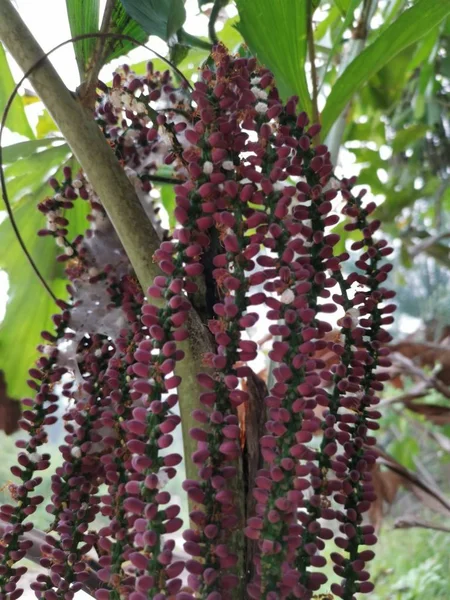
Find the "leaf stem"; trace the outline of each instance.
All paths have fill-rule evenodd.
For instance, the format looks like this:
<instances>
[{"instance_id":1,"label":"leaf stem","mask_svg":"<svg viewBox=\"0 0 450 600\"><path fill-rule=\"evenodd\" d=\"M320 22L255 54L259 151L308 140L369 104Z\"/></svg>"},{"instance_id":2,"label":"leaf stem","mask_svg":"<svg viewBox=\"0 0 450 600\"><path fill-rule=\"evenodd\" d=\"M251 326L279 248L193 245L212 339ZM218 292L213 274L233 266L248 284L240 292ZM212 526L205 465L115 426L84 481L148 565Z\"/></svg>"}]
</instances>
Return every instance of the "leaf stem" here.
<instances>
[{"instance_id":1,"label":"leaf stem","mask_svg":"<svg viewBox=\"0 0 450 600\"><path fill-rule=\"evenodd\" d=\"M217 44L219 42L215 28L216 23L220 13L221 9L225 7L229 0L215 0L214 4L211 10L208 26L208 31L209 37L213 45Z\"/></svg>"},{"instance_id":2,"label":"leaf stem","mask_svg":"<svg viewBox=\"0 0 450 600\"><path fill-rule=\"evenodd\" d=\"M156 175L149 175L145 178L151 182L175 185L182 183L183 183L183 179L179 179L168 177Z\"/></svg>"},{"instance_id":3,"label":"leaf stem","mask_svg":"<svg viewBox=\"0 0 450 600\"><path fill-rule=\"evenodd\" d=\"M93 110L95 103L97 82L100 71L104 64L105 52L104 52L107 39L103 36L99 36L97 40L94 54L92 58L92 62L87 73L86 80L82 82L78 90L81 100L85 107ZM102 22L100 29L100 33L104 34L109 32L111 26L113 10L117 0L107 0L103 15Z\"/></svg>"},{"instance_id":4,"label":"leaf stem","mask_svg":"<svg viewBox=\"0 0 450 600\"><path fill-rule=\"evenodd\" d=\"M178 33L179 42L184 45L187 46L202 49L209 51L211 50L211 44L204 40L187 32L182 28Z\"/></svg>"},{"instance_id":5,"label":"leaf stem","mask_svg":"<svg viewBox=\"0 0 450 600\"><path fill-rule=\"evenodd\" d=\"M314 9L312 5L312 0L309 0L307 8L307 28L308 50L311 69L312 91L312 115L314 123L320 123L320 119L318 107L318 78L316 66L314 38L312 17ZM318 133L315 139L315 143L319 143L319 135Z\"/></svg>"}]
</instances>

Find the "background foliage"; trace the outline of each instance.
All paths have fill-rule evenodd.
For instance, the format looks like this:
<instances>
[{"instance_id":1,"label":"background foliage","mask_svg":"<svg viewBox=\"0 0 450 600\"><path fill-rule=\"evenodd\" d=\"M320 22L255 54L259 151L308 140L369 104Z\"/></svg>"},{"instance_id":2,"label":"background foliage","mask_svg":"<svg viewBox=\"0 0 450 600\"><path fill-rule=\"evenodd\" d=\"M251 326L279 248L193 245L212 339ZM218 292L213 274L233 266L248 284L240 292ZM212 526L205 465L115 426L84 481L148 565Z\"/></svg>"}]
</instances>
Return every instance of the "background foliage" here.
<instances>
[{"instance_id":1,"label":"background foliage","mask_svg":"<svg viewBox=\"0 0 450 600\"><path fill-rule=\"evenodd\" d=\"M215 35L234 52L254 54L274 72L283 96L298 95L302 106L311 114L318 113L322 127L321 138L339 150L340 172L359 174L360 185L368 186L378 205L378 215L395 248L393 281L398 293L399 315L394 329L396 365L392 386L386 391L379 443L393 460L379 470L379 501L376 508L379 525L388 505L392 505L392 514L384 528L374 574L379 587L373 598L413 599L427 597L439 600L449 597L449 554L445 550L448 533L417 527L411 531L393 530L394 519L403 517L411 527L418 518L432 524L450 513L445 497L450 463L450 313L449 305L450 113L450 0L435 2L427 0L246 0L186 3L181 0L125 0L106 4L112 9L105 23L98 0L66 0L71 35L103 31L132 36L139 42L158 43L187 77L195 80L198 67L207 59ZM2 160L16 222L43 275L60 298L65 298L62 270L54 266L56 248L35 233L42 227L42 219L35 205L45 197L48 176L59 173L68 162L77 168L68 148L45 110L35 120L37 98L23 89L12 105L6 126L19 140L3 149ZM9 397L20 398L27 394L26 373L33 361L40 331L47 327L54 308L16 242L9 220L0 212L0 268L6 272L9 285L5 318L0 325L0 367L6 374ZM80 82L95 76L95 68L121 56L138 73L145 72L146 60L134 62L126 57L134 43L121 39L90 39L74 43ZM0 112L5 107L14 84L7 56L0 44ZM174 201L172 187L163 184L154 191L165 210L166 223L171 224ZM84 229L85 217L79 206L71 214L72 235ZM190 16L204 14L205 31L190 31ZM419 550L414 557L403 550L412 545ZM1 482L8 480L6 469L0 473ZM407 469L399 474L397 463ZM0 407L7 399L0 397Z\"/></svg>"}]
</instances>

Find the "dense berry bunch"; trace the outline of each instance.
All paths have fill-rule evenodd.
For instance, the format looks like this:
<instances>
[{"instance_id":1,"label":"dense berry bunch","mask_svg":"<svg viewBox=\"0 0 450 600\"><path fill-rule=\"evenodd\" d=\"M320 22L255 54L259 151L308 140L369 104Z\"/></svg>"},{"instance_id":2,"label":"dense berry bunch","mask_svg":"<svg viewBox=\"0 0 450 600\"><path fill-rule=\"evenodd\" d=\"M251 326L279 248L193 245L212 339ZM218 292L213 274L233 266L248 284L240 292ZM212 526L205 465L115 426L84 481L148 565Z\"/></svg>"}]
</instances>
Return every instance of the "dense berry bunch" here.
<instances>
[{"instance_id":1,"label":"dense berry bunch","mask_svg":"<svg viewBox=\"0 0 450 600\"><path fill-rule=\"evenodd\" d=\"M17 584L25 569L15 563L27 554L30 517L44 499L34 493L41 480L35 473L49 467L50 456L39 452L60 401L55 384L68 401L64 424L67 433L61 449L62 464L52 477L51 526L42 549L45 573L32 585L38 598L70 599L76 591L90 585L98 599L226 600L235 596L271 600L312 598L317 590L327 591L323 551L333 538L338 550L330 554L341 583L330 588L334 595L348 600L373 589L366 566L373 556L374 529L362 519L375 498L370 472L375 459L376 403L386 375L378 369L389 366L385 344L391 338L383 327L392 323L392 293L383 286L391 266L382 261L392 250L376 234L380 222L367 219L376 207L352 192L355 180L336 180L326 146L314 143L321 127L308 124L308 117L297 109L297 97L282 103L270 72L251 59L232 57L219 45L212 54L211 66L203 69L192 93L149 65L147 75L138 78L126 68L115 74L111 90L101 84L96 113L98 123L135 186L150 219L159 230L162 246L153 254L162 272L144 294L100 201L82 173L75 178L66 168L63 182L50 181L55 193L38 207L47 217L47 227L38 233L54 237L63 250L71 300L55 318L55 333L43 332L42 357L30 373L35 399L28 399L21 426L30 434L12 471L20 480L13 504L2 506L0 516L8 524L0 552L0 598L19 598L21 591ZM183 458L169 450L180 419L177 409L181 379L176 366L185 358L181 343L189 337L189 317L197 309L211 335L211 351L205 353L196 377L203 390L192 416L198 425L185 432L199 444L192 457L199 476L182 483L190 502L190 524L183 530L185 560L175 548L181 526L180 509L163 488ZM273 383L258 407L265 430L260 440L248 440L241 422L251 395L246 384L259 349L252 336L260 319L268 320L272 343ZM165 180L169 168L175 184L175 228L170 232L162 230L151 182ZM68 240L70 209L79 202L90 202L90 227L84 236ZM246 445L259 443L261 469L242 486ZM354 262L333 229L343 219L347 231L355 232L350 251L359 253ZM98 562L93 585L91 550L97 553ZM250 551L255 558L249 567L245 557ZM254 500L243 501L244 487Z\"/></svg>"}]
</instances>

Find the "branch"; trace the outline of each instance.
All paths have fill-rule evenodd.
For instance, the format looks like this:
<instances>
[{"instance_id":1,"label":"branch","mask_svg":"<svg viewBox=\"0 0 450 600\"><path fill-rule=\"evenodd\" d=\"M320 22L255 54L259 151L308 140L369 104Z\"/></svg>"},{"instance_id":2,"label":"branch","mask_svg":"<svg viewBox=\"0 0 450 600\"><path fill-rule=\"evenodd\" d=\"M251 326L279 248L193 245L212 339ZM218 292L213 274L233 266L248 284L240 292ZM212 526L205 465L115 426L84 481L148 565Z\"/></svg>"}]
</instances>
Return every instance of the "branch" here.
<instances>
[{"instance_id":1,"label":"branch","mask_svg":"<svg viewBox=\"0 0 450 600\"><path fill-rule=\"evenodd\" d=\"M396 520L394 524L394 529L406 529L408 528L417 527L450 533L450 527L434 524L430 522L421 520L421 519L403 517Z\"/></svg>"},{"instance_id":2,"label":"branch","mask_svg":"<svg viewBox=\"0 0 450 600\"><path fill-rule=\"evenodd\" d=\"M423 241L418 244L413 245L409 252L411 258L415 258L421 253L427 250L431 246L439 242L444 239L450 238L450 232L443 232L429 237Z\"/></svg>"},{"instance_id":3,"label":"branch","mask_svg":"<svg viewBox=\"0 0 450 600\"><path fill-rule=\"evenodd\" d=\"M397 352L393 352L390 356L392 361L404 368L411 375L416 377L425 383L426 387L435 389L441 393L445 397L450 399L450 388L437 378L433 373L429 376L410 359Z\"/></svg>"},{"instance_id":4,"label":"branch","mask_svg":"<svg viewBox=\"0 0 450 600\"><path fill-rule=\"evenodd\" d=\"M428 384L422 381L418 384L408 391L404 393L394 397L386 399L377 404L377 411L382 407L389 406L399 403L406 403L419 398L426 396L428 390L430 389Z\"/></svg>"},{"instance_id":5,"label":"branch","mask_svg":"<svg viewBox=\"0 0 450 600\"><path fill-rule=\"evenodd\" d=\"M135 190L92 117L74 98L45 54L9 0L0 0L0 38L24 73L29 73L29 80L67 141L100 199L117 233L135 271L143 290L147 289L160 272L156 263L152 259L154 253L161 243L136 194ZM196 378L199 362L198 357L210 350L205 333L205 329L196 312L192 311L189 340L183 343L184 358L176 372L183 378L179 390L187 476L196 479L197 470L191 459L191 454L196 448L196 444L187 433L194 424L191 414L192 410L199 405L200 388Z\"/></svg>"}]
</instances>

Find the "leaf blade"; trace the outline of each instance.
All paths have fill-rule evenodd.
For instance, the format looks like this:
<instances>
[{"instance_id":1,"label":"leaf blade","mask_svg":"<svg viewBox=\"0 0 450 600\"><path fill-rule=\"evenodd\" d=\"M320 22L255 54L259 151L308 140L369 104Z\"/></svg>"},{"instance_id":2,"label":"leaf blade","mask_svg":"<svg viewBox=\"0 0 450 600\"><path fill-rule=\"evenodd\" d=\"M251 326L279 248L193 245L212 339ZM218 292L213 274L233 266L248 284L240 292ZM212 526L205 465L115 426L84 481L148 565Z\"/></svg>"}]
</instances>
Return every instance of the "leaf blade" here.
<instances>
[{"instance_id":1,"label":"leaf blade","mask_svg":"<svg viewBox=\"0 0 450 600\"><path fill-rule=\"evenodd\" d=\"M8 395L18 399L30 394L26 382L28 369L32 367L38 356L36 345L41 343L40 332L45 329L53 331L51 315L60 312L33 272L13 232L9 219L5 219L0 225L0 268L7 273L9 281L8 300L4 319L0 323L0 369L4 371L8 387ZM13 207L15 219L22 236L40 271L56 296L61 299L67 299L66 280L64 274L62 264L55 261L61 250L50 237L39 237L36 232L45 225L45 220L36 206L50 189L45 181L35 192L24 197ZM89 212L89 203L81 200L74 203L74 207L68 212L69 224L68 238L73 239L77 235L84 232L88 224L86 217ZM80 167L73 159L64 163L71 166L74 172ZM63 178L62 165L55 176L60 182Z\"/></svg>"},{"instance_id":2,"label":"leaf blade","mask_svg":"<svg viewBox=\"0 0 450 600\"><path fill-rule=\"evenodd\" d=\"M87 33L97 33L99 30L99 0L66 0L66 7L72 38ZM77 63L81 79L84 79L94 54L97 42L97 38L90 38L73 43Z\"/></svg>"},{"instance_id":3,"label":"leaf blade","mask_svg":"<svg viewBox=\"0 0 450 600\"><path fill-rule=\"evenodd\" d=\"M239 29L251 50L274 74L281 95L285 98L292 95L299 95L301 108L310 114L311 102L304 66L307 54L307 0L257 0L236 0L240 18Z\"/></svg>"},{"instance_id":4,"label":"leaf blade","mask_svg":"<svg viewBox=\"0 0 450 600\"><path fill-rule=\"evenodd\" d=\"M344 20L341 26L328 56L326 64L323 70L326 75L327 72L332 60L336 53L342 42L343 35L352 22L354 13L357 7L358 7L362 0L347 0L341 4L347 6L346 10L343 13L345 16ZM336 1L336 3L340 9L341 7Z\"/></svg>"},{"instance_id":5,"label":"leaf blade","mask_svg":"<svg viewBox=\"0 0 450 600\"><path fill-rule=\"evenodd\" d=\"M0 363L7 382L9 395L15 398L21 398L29 393L26 386L27 372L37 357L36 346L39 342L40 330L51 327L50 314L55 308L52 300L37 279L18 244L9 221L5 219L0 226L0 267L6 271L9 279L9 290L5 317L0 326ZM56 247L52 240L37 237L36 231L42 224L42 219L35 207L38 196L30 195L21 201L14 211L16 222L26 243L46 281L50 283L61 274L61 268L57 274Z\"/></svg>"},{"instance_id":6,"label":"leaf blade","mask_svg":"<svg viewBox=\"0 0 450 600\"><path fill-rule=\"evenodd\" d=\"M5 168L5 176L7 179L7 189L9 198L11 202L16 201L30 193L36 193L45 184L49 176L57 170L61 164L65 163L71 151L67 144L57 146L51 146L40 152L34 153L28 157L20 159L12 163Z\"/></svg>"},{"instance_id":7,"label":"leaf blade","mask_svg":"<svg viewBox=\"0 0 450 600\"><path fill-rule=\"evenodd\" d=\"M56 137L54 138L48 138L32 140L18 143L6 146L2 149L2 159L4 164L12 163L21 158L26 158L30 156L35 152L43 149L53 144L53 142L64 142L63 138Z\"/></svg>"},{"instance_id":8,"label":"leaf blade","mask_svg":"<svg viewBox=\"0 0 450 600\"><path fill-rule=\"evenodd\" d=\"M131 17L150 35L156 35L167 42L182 26L186 18L186 14L183 0L122 0L122 3L127 13Z\"/></svg>"},{"instance_id":9,"label":"leaf blade","mask_svg":"<svg viewBox=\"0 0 450 600\"><path fill-rule=\"evenodd\" d=\"M125 9L121 2L116 2L111 18L110 33L125 35L130 36L140 43L144 43L148 40L148 35L138 23L126 13ZM129 40L117 39L106 39L104 55L104 63L106 64L114 59L126 54L131 50L138 46Z\"/></svg>"},{"instance_id":10,"label":"leaf blade","mask_svg":"<svg viewBox=\"0 0 450 600\"><path fill-rule=\"evenodd\" d=\"M59 130L50 114L46 109L38 116L38 122L36 128L36 134L39 139L46 138L50 134L54 134L55 132L59 132Z\"/></svg>"},{"instance_id":11,"label":"leaf blade","mask_svg":"<svg viewBox=\"0 0 450 600\"><path fill-rule=\"evenodd\" d=\"M10 108L6 125L7 128L14 132L22 135L30 139L35 137L27 118L22 97L17 94ZM0 114L1 116L15 87L15 83L8 64L5 51L2 44L0 43Z\"/></svg>"},{"instance_id":12,"label":"leaf blade","mask_svg":"<svg viewBox=\"0 0 450 600\"><path fill-rule=\"evenodd\" d=\"M335 3L343 15L346 15L348 11L352 0L335 0Z\"/></svg>"},{"instance_id":13,"label":"leaf blade","mask_svg":"<svg viewBox=\"0 0 450 600\"><path fill-rule=\"evenodd\" d=\"M354 59L335 83L327 100L322 116L322 131L324 136L328 133L335 121L345 108L352 97L363 85L396 55L423 37L443 20L450 12L450 0L437 3L431 3L427 0L419 0L416 4L401 14L371 45L367 47Z\"/></svg>"}]
</instances>

